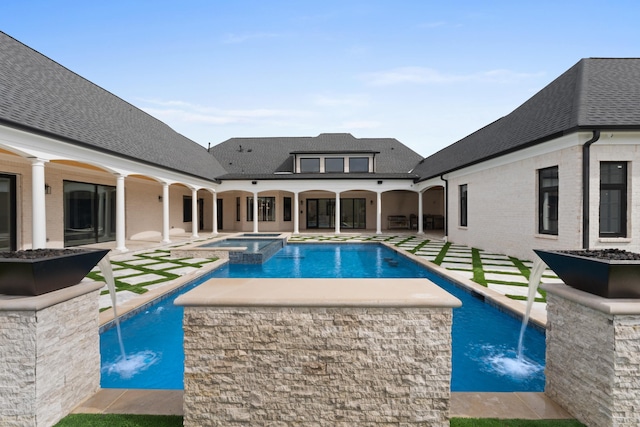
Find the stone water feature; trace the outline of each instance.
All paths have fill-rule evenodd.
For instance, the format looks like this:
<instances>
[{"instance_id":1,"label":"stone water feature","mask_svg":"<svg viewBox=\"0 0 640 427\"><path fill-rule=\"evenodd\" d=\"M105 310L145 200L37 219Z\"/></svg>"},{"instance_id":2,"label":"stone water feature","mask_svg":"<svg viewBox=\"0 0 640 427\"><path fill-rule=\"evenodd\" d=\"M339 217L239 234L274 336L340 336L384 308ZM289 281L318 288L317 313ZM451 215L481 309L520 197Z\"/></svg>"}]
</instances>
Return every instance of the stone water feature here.
<instances>
[{"instance_id":1,"label":"stone water feature","mask_svg":"<svg viewBox=\"0 0 640 427\"><path fill-rule=\"evenodd\" d=\"M208 281L177 299L176 304L184 306L185 375L184 380L184 426L219 425L406 425L449 426L452 309L461 305L460 301L426 279L256 279L217 279Z\"/></svg>"},{"instance_id":2,"label":"stone water feature","mask_svg":"<svg viewBox=\"0 0 640 427\"><path fill-rule=\"evenodd\" d=\"M29 261L22 257L21 265L10 269L5 263L2 275L5 281L0 301L0 386L2 390L0 402L0 426L51 426L65 416L77 405L98 390L100 378L99 325L99 293L104 283L98 282L78 283L86 274L108 251L97 253L90 251L94 260L91 265L76 260L74 256L62 256L54 250L45 256L38 256ZM49 283L43 287L33 281L33 277L41 278ZM86 271L78 273L77 264L82 264ZM15 260L15 254L1 257ZM75 251L81 256L84 251ZM52 285L51 278L57 279Z\"/></svg>"},{"instance_id":3,"label":"stone water feature","mask_svg":"<svg viewBox=\"0 0 640 427\"><path fill-rule=\"evenodd\" d=\"M633 254L630 260L623 262L624 271L617 275L624 278L623 286L594 286L595 279L600 280L610 269L608 264L619 264L616 260L605 259L604 253L572 251L564 262L559 258L545 259L545 254L539 254L560 277L568 284L544 284L540 287L547 292L547 303L546 394L580 421L588 426L609 427L640 426L640 320L640 299L637 295L640 288L640 270L629 274L633 263L640 269L639 254ZM621 291L632 298L609 298L602 296ZM591 274L575 279L589 270ZM573 263L573 267L569 269L566 263ZM599 265L585 266L589 262ZM579 263L574 262L577 255Z\"/></svg>"}]
</instances>

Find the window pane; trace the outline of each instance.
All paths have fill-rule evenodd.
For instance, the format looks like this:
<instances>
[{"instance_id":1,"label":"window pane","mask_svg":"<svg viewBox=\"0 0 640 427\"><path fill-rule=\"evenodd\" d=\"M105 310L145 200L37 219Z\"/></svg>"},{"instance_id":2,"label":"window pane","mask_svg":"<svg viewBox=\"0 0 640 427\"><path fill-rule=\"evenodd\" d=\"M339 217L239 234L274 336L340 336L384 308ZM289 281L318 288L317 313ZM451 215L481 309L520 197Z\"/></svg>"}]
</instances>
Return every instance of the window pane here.
<instances>
[{"instance_id":1,"label":"window pane","mask_svg":"<svg viewBox=\"0 0 640 427\"><path fill-rule=\"evenodd\" d=\"M600 167L600 204L599 209L600 213L599 230L601 237L626 237L627 233L626 217L627 201L627 162L601 162Z\"/></svg>"},{"instance_id":2,"label":"window pane","mask_svg":"<svg viewBox=\"0 0 640 427\"><path fill-rule=\"evenodd\" d=\"M337 173L335 172L340 173L344 172L344 158L326 158L325 161L325 172L330 173L332 172Z\"/></svg>"},{"instance_id":3,"label":"window pane","mask_svg":"<svg viewBox=\"0 0 640 427\"><path fill-rule=\"evenodd\" d=\"M349 159L349 170L351 173L358 172L369 172L369 159L365 157L353 157Z\"/></svg>"},{"instance_id":4,"label":"window pane","mask_svg":"<svg viewBox=\"0 0 640 427\"><path fill-rule=\"evenodd\" d=\"M539 216L538 233L543 234L558 235L558 167L556 166L539 170L539 200L538 207L539 211L538 216Z\"/></svg>"},{"instance_id":5,"label":"window pane","mask_svg":"<svg viewBox=\"0 0 640 427\"><path fill-rule=\"evenodd\" d=\"M283 215L283 220L286 221L291 221L292 217L292 198L290 197L284 197L283 200L283 206L284 210Z\"/></svg>"},{"instance_id":6,"label":"window pane","mask_svg":"<svg viewBox=\"0 0 640 427\"><path fill-rule=\"evenodd\" d=\"M459 186L460 208L460 226L467 226L468 219L467 216L467 185L465 184Z\"/></svg>"},{"instance_id":7,"label":"window pane","mask_svg":"<svg viewBox=\"0 0 640 427\"><path fill-rule=\"evenodd\" d=\"M320 158L301 158L300 161L300 173L320 173Z\"/></svg>"}]
</instances>

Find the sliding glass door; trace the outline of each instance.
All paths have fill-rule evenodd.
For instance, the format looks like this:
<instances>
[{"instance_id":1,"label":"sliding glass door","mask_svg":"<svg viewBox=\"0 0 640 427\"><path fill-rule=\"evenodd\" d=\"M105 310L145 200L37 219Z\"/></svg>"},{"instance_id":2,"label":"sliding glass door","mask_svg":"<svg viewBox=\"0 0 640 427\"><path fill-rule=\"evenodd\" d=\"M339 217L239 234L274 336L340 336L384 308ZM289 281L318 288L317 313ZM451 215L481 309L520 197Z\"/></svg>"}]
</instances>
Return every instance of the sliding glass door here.
<instances>
[{"instance_id":1,"label":"sliding glass door","mask_svg":"<svg viewBox=\"0 0 640 427\"><path fill-rule=\"evenodd\" d=\"M16 250L16 176L0 174L0 251L7 251Z\"/></svg>"},{"instance_id":2,"label":"sliding glass door","mask_svg":"<svg viewBox=\"0 0 640 427\"><path fill-rule=\"evenodd\" d=\"M74 246L115 240L115 220L116 216L115 187L110 186L64 181L64 236L65 246Z\"/></svg>"},{"instance_id":3,"label":"sliding glass door","mask_svg":"<svg viewBox=\"0 0 640 427\"><path fill-rule=\"evenodd\" d=\"M312 228L325 229L335 228L335 199L307 199L307 228ZM366 228L366 198L359 199L345 198L340 200L340 216L341 220L340 229L362 229Z\"/></svg>"}]
</instances>

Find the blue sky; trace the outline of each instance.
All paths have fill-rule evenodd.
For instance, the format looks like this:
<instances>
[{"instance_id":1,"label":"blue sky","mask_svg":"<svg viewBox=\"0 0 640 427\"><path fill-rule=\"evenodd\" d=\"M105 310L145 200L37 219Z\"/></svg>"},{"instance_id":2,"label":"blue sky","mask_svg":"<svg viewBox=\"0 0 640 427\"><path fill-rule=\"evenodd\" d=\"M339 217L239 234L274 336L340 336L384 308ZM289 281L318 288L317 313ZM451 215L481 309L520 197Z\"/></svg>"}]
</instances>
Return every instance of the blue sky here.
<instances>
[{"instance_id":1,"label":"blue sky","mask_svg":"<svg viewBox=\"0 0 640 427\"><path fill-rule=\"evenodd\" d=\"M266 136L313 136L327 132L348 132L357 137L394 137L426 157L510 112L584 57L640 57L640 4L637 0L433 1L330 1L230 1L135 1L5 0L0 8L0 30L163 121L182 134L206 147L233 137Z\"/></svg>"}]
</instances>

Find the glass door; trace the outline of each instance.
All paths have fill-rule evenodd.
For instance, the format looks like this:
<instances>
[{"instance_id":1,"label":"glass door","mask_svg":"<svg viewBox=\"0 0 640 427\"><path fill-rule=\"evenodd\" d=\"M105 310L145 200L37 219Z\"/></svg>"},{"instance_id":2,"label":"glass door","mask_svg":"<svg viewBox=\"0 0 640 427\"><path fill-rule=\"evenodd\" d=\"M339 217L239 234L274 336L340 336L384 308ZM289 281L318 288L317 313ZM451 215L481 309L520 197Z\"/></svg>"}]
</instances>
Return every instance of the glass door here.
<instances>
[{"instance_id":1,"label":"glass door","mask_svg":"<svg viewBox=\"0 0 640 427\"><path fill-rule=\"evenodd\" d=\"M0 251L9 251L16 250L16 178L12 175L4 175L0 174Z\"/></svg>"},{"instance_id":2,"label":"glass door","mask_svg":"<svg viewBox=\"0 0 640 427\"><path fill-rule=\"evenodd\" d=\"M307 228L318 228L318 199L307 199Z\"/></svg>"},{"instance_id":3,"label":"glass door","mask_svg":"<svg viewBox=\"0 0 640 427\"><path fill-rule=\"evenodd\" d=\"M115 192L115 187L68 181L64 181L64 238L65 246L74 246L115 240L116 197Z\"/></svg>"}]
</instances>

